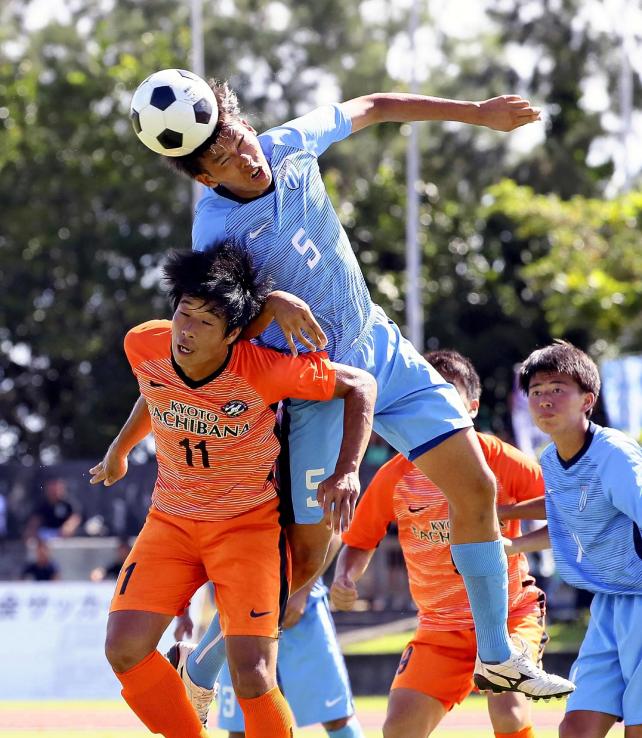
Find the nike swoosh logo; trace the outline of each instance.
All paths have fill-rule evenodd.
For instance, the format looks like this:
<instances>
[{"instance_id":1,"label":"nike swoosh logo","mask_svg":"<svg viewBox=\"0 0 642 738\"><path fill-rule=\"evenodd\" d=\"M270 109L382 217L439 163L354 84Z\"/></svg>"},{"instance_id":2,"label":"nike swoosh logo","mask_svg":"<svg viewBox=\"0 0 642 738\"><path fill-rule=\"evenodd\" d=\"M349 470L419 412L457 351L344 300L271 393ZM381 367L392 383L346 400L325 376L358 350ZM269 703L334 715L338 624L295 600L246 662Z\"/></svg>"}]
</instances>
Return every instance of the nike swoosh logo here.
<instances>
[{"instance_id":1,"label":"nike swoosh logo","mask_svg":"<svg viewBox=\"0 0 642 738\"><path fill-rule=\"evenodd\" d=\"M329 708L339 703L343 698L342 696L338 696L340 697L330 700L325 700L325 706Z\"/></svg>"},{"instance_id":2,"label":"nike swoosh logo","mask_svg":"<svg viewBox=\"0 0 642 738\"><path fill-rule=\"evenodd\" d=\"M413 513L417 513L428 508L430 506L428 505L424 506L420 506L420 507L409 506L408 508L409 512Z\"/></svg>"},{"instance_id":3,"label":"nike swoosh logo","mask_svg":"<svg viewBox=\"0 0 642 738\"><path fill-rule=\"evenodd\" d=\"M264 616L272 612L273 611L270 611L256 612L253 608L250 612L250 617L255 618L259 618Z\"/></svg>"},{"instance_id":4,"label":"nike swoosh logo","mask_svg":"<svg viewBox=\"0 0 642 738\"><path fill-rule=\"evenodd\" d=\"M150 379L150 383L149 383L151 387L166 387L166 385L161 383L155 382L151 380Z\"/></svg>"},{"instance_id":5,"label":"nike swoosh logo","mask_svg":"<svg viewBox=\"0 0 642 738\"><path fill-rule=\"evenodd\" d=\"M250 239L253 239L257 237L263 230L269 226L269 223L264 223L264 224L255 230L254 231L250 231L249 234Z\"/></svg>"}]
</instances>

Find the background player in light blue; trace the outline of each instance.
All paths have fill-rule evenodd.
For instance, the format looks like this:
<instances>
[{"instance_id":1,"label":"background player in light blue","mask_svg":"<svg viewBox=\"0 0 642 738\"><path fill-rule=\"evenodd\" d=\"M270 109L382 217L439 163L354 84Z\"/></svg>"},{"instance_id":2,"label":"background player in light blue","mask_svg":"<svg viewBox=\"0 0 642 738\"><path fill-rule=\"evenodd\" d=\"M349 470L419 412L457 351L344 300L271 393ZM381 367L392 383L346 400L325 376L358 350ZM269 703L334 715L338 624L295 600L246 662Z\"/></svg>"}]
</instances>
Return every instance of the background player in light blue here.
<instances>
[{"instance_id":1,"label":"background player in light blue","mask_svg":"<svg viewBox=\"0 0 642 738\"><path fill-rule=\"evenodd\" d=\"M279 683L292 710L298 727L322 724L330 738L363 738L363 732L354 711L349 678L337 639L326 596L327 590L320 578L311 585L306 585L290 599L283 623L284 630L280 639L277 669ZM218 710L218 727L231 733L229 738L241 738L244 734L243 716L234 694L228 669L226 663L219 677Z\"/></svg>"},{"instance_id":2,"label":"background player in light blue","mask_svg":"<svg viewBox=\"0 0 642 738\"><path fill-rule=\"evenodd\" d=\"M642 738L642 499L642 451L637 442L619 431L599 426L589 420L601 388L597 366L585 353L568 343L559 341L532 353L523 364L519 378L520 386L528 395L529 407L534 423L554 440L543 452L541 462L546 487L545 502L548 531L558 572L568 583L595 593L591 608L591 619L577 659L570 671L577 689L569 698L565 717L560 727L560 738L603 738L617 719L624 719L626 738ZM546 531L537 531L514 540L515 550L530 550L535 541L545 542Z\"/></svg>"},{"instance_id":3,"label":"background player in light blue","mask_svg":"<svg viewBox=\"0 0 642 738\"><path fill-rule=\"evenodd\" d=\"M370 125L387 121L452 120L508 131L539 119L539 111L519 96L507 95L476 103L394 93L378 93L323 107L258 136L249 123L241 118L235 94L225 84L213 86L220 111L213 136L188 156L168 159L169 164L208 187L195 213L192 245L199 250L214 248L230 238L250 251L260 274L270 274L276 290L287 290L308 304L328 339L324 343L332 359L365 368L378 379L375 431L413 462L443 490L450 503L452 556L464 579L476 627L480 674L503 690L545 692L551 695L566 693L570 687L567 681L545 674L512 648L507 629L507 567L494 506L495 480L484 459L471 422L455 389L441 378L371 300L352 248L326 193L316 160L330 145ZM288 536L293 558L293 589L312 578L322 567L331 532L322 524L315 489L334 467L341 431L342 404L287 403L282 428L284 453L290 461L281 464L281 493L292 492ZM256 328L261 343L285 350L293 347L293 335L282 335L278 313L268 310L267 317L276 319ZM199 680L195 660L190 655L185 672ZM358 493L357 479L354 488L344 490L348 508ZM304 339L296 348L310 348L311 342ZM209 649L212 665L216 649Z\"/></svg>"}]
</instances>

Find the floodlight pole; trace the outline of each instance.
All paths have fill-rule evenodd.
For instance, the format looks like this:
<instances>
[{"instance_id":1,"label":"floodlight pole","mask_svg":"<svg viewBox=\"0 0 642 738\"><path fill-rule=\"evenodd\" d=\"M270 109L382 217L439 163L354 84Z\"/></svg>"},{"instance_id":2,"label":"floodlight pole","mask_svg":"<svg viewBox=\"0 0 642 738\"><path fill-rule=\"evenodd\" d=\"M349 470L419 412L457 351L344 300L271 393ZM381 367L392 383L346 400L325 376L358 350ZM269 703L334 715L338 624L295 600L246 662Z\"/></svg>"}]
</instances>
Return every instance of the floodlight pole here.
<instances>
[{"instance_id":1,"label":"floodlight pole","mask_svg":"<svg viewBox=\"0 0 642 738\"><path fill-rule=\"evenodd\" d=\"M630 150L632 134L633 88L633 72L631 63L632 45L632 34L629 24L630 8L628 0L623 0L621 10L620 20L621 44L621 61L619 85L620 109L620 149L622 173L621 191L627 192L632 187L632 167L630 161Z\"/></svg>"},{"instance_id":2,"label":"floodlight pole","mask_svg":"<svg viewBox=\"0 0 642 738\"><path fill-rule=\"evenodd\" d=\"M406 180L407 194L406 227L406 320L409 339L421 353L424 348L423 325L423 315L420 285L421 259L418 239L419 233L419 195L417 187L419 176L418 123L413 121L410 125L410 134L406 154ZM410 13L408 30L410 46L410 62L411 68L410 91L415 95L418 91L416 67L416 31L418 23L418 0L413 0Z\"/></svg>"},{"instance_id":3,"label":"floodlight pole","mask_svg":"<svg viewBox=\"0 0 642 738\"><path fill-rule=\"evenodd\" d=\"M192 46L191 51L192 60L191 64L193 72L203 78L205 77L203 27L202 0L191 0L190 5L191 35ZM195 210L197 203L201 196L202 186L197 182L193 180L192 187L192 209Z\"/></svg>"}]
</instances>

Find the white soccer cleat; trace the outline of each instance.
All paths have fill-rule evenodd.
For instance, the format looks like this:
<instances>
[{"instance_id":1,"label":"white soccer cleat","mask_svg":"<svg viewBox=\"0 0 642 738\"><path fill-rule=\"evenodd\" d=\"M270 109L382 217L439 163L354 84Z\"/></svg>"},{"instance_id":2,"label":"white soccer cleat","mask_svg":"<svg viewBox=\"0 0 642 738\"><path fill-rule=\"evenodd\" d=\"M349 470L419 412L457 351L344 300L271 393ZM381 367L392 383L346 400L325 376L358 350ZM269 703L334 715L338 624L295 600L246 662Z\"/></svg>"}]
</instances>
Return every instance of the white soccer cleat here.
<instances>
[{"instance_id":1,"label":"white soccer cleat","mask_svg":"<svg viewBox=\"0 0 642 738\"><path fill-rule=\"evenodd\" d=\"M203 726L207 726L208 713L212 702L216 695L216 687L211 689L202 687L194 683L189 676L187 669L187 660L191 652L194 650L195 646L184 642L177 642L166 652L166 657L170 663L177 671L183 682L189 699L192 705L195 709Z\"/></svg>"},{"instance_id":2,"label":"white soccer cleat","mask_svg":"<svg viewBox=\"0 0 642 738\"><path fill-rule=\"evenodd\" d=\"M534 700L560 698L574 691L575 685L571 682L559 676L547 673L532 662L526 646L522 652L514 650L509 659L498 664L488 664L481 661L477 655L474 672L474 682L479 690L496 693L509 692L519 692Z\"/></svg>"}]
</instances>

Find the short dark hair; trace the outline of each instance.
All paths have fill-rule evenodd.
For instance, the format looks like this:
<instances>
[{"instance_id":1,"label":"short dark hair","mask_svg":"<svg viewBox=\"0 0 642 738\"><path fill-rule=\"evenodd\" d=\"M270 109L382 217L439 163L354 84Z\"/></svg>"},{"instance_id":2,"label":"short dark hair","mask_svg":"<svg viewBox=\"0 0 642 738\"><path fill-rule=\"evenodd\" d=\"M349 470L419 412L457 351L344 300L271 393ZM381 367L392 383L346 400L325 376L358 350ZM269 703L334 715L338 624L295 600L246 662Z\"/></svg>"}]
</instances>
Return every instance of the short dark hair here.
<instances>
[{"instance_id":1,"label":"short dark hair","mask_svg":"<svg viewBox=\"0 0 642 738\"><path fill-rule=\"evenodd\" d=\"M600 378L597 366L587 354L572 344L564 340L556 339L553 343L543 348L533 351L523 363L519 372L519 386L524 393L528 395L531 378L538 372L555 372L566 375L578 384L582 391L593 393L597 399L601 386ZM590 417L593 407L587 413L587 417Z\"/></svg>"},{"instance_id":2,"label":"short dark hair","mask_svg":"<svg viewBox=\"0 0 642 738\"><path fill-rule=\"evenodd\" d=\"M452 384L456 382L462 385L469 400L479 400L481 395L481 384L480 379L471 361L455 350L444 349L426 353L425 358L446 380Z\"/></svg>"},{"instance_id":3,"label":"short dark hair","mask_svg":"<svg viewBox=\"0 0 642 738\"><path fill-rule=\"evenodd\" d=\"M240 120L240 112L238 100L235 92L231 89L226 81L220 81L209 78L208 83L216 98L218 106L218 120L213 132L200 146L190 153L179 157L162 157L167 165L179 173L193 179L198 175L204 173L204 169L202 165L202 155L215 144L221 131L232 122Z\"/></svg>"},{"instance_id":4,"label":"short dark hair","mask_svg":"<svg viewBox=\"0 0 642 738\"><path fill-rule=\"evenodd\" d=\"M258 316L270 291L270 280L259 278L248 254L234 243L227 243L216 249L204 252L196 251L172 251L163 265L163 279L174 311L184 296L200 299L227 323L225 335L229 335L235 328L243 328Z\"/></svg>"}]
</instances>

